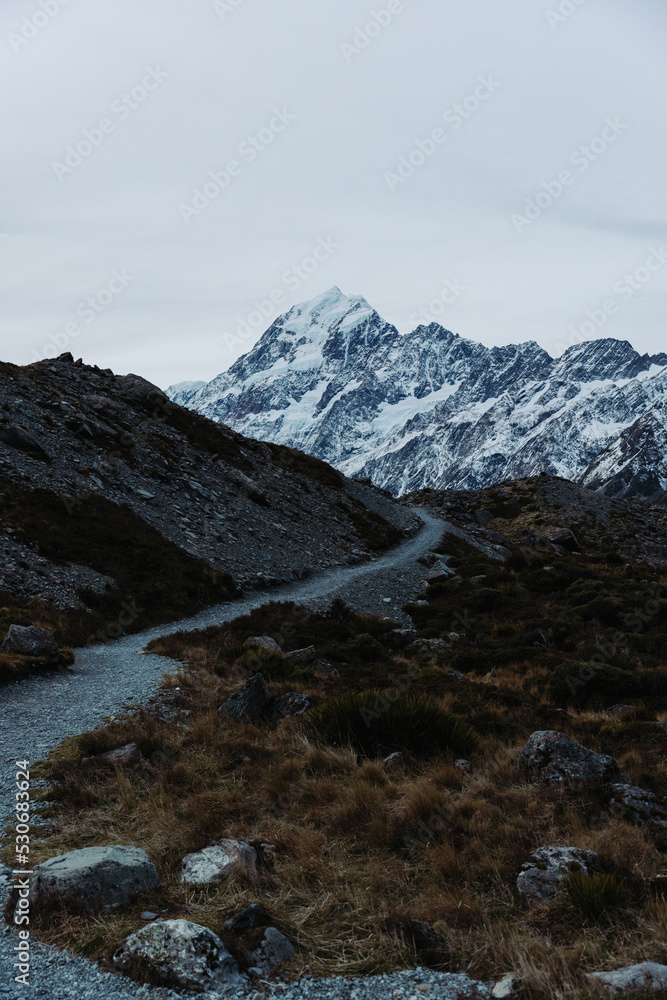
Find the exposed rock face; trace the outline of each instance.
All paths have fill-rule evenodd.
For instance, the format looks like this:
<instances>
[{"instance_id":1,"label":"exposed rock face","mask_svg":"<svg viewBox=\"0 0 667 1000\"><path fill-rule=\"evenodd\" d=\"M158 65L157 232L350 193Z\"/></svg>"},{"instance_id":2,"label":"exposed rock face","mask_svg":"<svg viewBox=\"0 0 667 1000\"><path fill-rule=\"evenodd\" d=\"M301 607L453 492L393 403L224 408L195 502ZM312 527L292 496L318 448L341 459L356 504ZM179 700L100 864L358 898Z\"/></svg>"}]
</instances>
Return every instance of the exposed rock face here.
<instances>
[{"instance_id":1,"label":"exposed rock face","mask_svg":"<svg viewBox=\"0 0 667 1000\"><path fill-rule=\"evenodd\" d=\"M526 767L534 771L538 771L543 779L550 783L579 783L593 780L601 782L615 782L619 783L623 781L618 765L614 759L607 755L596 753L578 744L567 735L557 731L538 731L533 733L526 744L519 750L519 760Z\"/></svg>"},{"instance_id":2,"label":"exposed rock face","mask_svg":"<svg viewBox=\"0 0 667 1000\"><path fill-rule=\"evenodd\" d=\"M606 988L610 995L619 995L631 991L655 991L667 989L667 966L652 962L645 962L612 971L591 973L586 977L590 982L598 984Z\"/></svg>"},{"instance_id":3,"label":"exposed rock face","mask_svg":"<svg viewBox=\"0 0 667 1000\"><path fill-rule=\"evenodd\" d=\"M263 676L259 673L253 676L226 701L218 710L220 714L239 719L246 718L252 721L260 716L268 707L271 702L271 697L268 692Z\"/></svg>"},{"instance_id":4,"label":"exposed rock face","mask_svg":"<svg viewBox=\"0 0 667 1000\"><path fill-rule=\"evenodd\" d=\"M10 652L28 656L45 657L58 657L58 647L53 635L50 631L33 626L20 626L12 623L0 647L3 652Z\"/></svg>"},{"instance_id":5,"label":"exposed rock face","mask_svg":"<svg viewBox=\"0 0 667 1000\"><path fill-rule=\"evenodd\" d=\"M252 879L257 878L257 852L246 842L222 839L198 852L188 855L182 860L180 868L180 881L184 883L203 884L221 881L237 874L242 874Z\"/></svg>"},{"instance_id":6,"label":"exposed rock face","mask_svg":"<svg viewBox=\"0 0 667 1000\"><path fill-rule=\"evenodd\" d=\"M35 867L31 882L30 901L38 905L39 897L46 893L53 894L63 899L81 899L87 911L94 914L111 912L129 903L139 893L147 889L157 887L159 883L157 870L144 851L136 847L111 846L83 848L51 859Z\"/></svg>"},{"instance_id":7,"label":"exposed rock face","mask_svg":"<svg viewBox=\"0 0 667 1000\"><path fill-rule=\"evenodd\" d=\"M114 964L123 971L128 971L136 960L142 961L167 984L199 991L241 986L246 982L238 969L238 965L217 935L206 927L182 919L178 920L158 920L132 934L119 945L113 957Z\"/></svg>"},{"instance_id":8,"label":"exposed rock face","mask_svg":"<svg viewBox=\"0 0 667 1000\"><path fill-rule=\"evenodd\" d=\"M611 802L612 810L639 826L649 823L667 827L667 798L658 799L656 795L638 787L627 784L612 784L613 795Z\"/></svg>"},{"instance_id":9,"label":"exposed rock face","mask_svg":"<svg viewBox=\"0 0 667 1000\"><path fill-rule=\"evenodd\" d=\"M269 975L280 963L289 959L294 953L294 946L280 931L273 927L268 927L265 932L263 940L257 949L246 954L251 967L257 969L264 975Z\"/></svg>"},{"instance_id":10,"label":"exposed rock face","mask_svg":"<svg viewBox=\"0 0 667 1000\"><path fill-rule=\"evenodd\" d=\"M475 489L493 482L547 472L627 495L649 496L667 490L667 419L662 408L667 384L667 355L641 356L626 342L606 338L576 345L554 360L534 342L491 348L461 338L434 322L404 335L382 319L362 296L348 296L334 288L280 316L248 353L209 383L185 394L179 386L167 391L180 402L253 438L287 444L326 460L349 475L368 478L397 495L425 487ZM481 508L479 524L489 512Z\"/></svg>"},{"instance_id":11,"label":"exposed rock face","mask_svg":"<svg viewBox=\"0 0 667 1000\"><path fill-rule=\"evenodd\" d=\"M516 883L519 893L525 905L546 905L553 899L561 882L571 872L577 871L586 875L600 869L604 861L596 852L569 847L544 847L535 851L523 866Z\"/></svg>"}]
</instances>

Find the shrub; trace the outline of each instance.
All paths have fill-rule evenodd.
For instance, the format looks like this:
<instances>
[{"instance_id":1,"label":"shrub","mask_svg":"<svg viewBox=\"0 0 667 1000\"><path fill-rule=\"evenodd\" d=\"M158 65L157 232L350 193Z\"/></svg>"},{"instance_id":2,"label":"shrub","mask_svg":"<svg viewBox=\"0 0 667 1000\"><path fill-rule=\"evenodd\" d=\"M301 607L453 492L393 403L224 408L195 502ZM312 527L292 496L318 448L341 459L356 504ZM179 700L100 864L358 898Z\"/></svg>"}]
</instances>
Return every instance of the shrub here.
<instances>
[{"instance_id":1,"label":"shrub","mask_svg":"<svg viewBox=\"0 0 667 1000\"><path fill-rule=\"evenodd\" d=\"M581 706L594 702L605 704L612 704L623 698L637 697L640 690L638 675L634 672L618 668L611 665L587 662L567 661L556 668L549 680L546 693L558 704L575 703Z\"/></svg>"},{"instance_id":2,"label":"shrub","mask_svg":"<svg viewBox=\"0 0 667 1000\"><path fill-rule=\"evenodd\" d=\"M563 891L571 907L587 922L595 923L609 916L614 911L626 908L631 904L631 893L623 881L616 879L613 875L598 873L586 875L581 872L571 872L562 883Z\"/></svg>"},{"instance_id":3,"label":"shrub","mask_svg":"<svg viewBox=\"0 0 667 1000\"><path fill-rule=\"evenodd\" d=\"M478 735L459 717L446 712L430 697L405 692L370 690L361 693L349 692L318 707L303 721L309 735L331 745L351 745L357 752L369 757L381 756L401 750L416 757L433 757L448 750L468 757L478 748Z\"/></svg>"},{"instance_id":4,"label":"shrub","mask_svg":"<svg viewBox=\"0 0 667 1000\"><path fill-rule=\"evenodd\" d=\"M246 649L236 660L237 665L254 673L260 672L268 679L284 679L292 675L294 671L294 665L279 653L259 647L251 647Z\"/></svg>"}]
</instances>

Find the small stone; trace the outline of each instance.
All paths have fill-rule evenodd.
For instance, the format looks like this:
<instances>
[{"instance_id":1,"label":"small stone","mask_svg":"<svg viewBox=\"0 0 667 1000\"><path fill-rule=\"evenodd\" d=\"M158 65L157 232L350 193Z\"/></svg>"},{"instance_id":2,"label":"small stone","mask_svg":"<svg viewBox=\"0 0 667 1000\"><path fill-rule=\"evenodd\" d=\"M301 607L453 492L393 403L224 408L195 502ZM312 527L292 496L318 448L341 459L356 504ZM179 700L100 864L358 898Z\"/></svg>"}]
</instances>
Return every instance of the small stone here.
<instances>
[{"instance_id":1,"label":"small stone","mask_svg":"<svg viewBox=\"0 0 667 1000\"><path fill-rule=\"evenodd\" d=\"M273 927L268 927L264 933L264 937L260 945L255 951L246 953L249 962L255 967L260 969L262 974L268 975L281 963L289 959L294 953L294 946L280 931Z\"/></svg>"},{"instance_id":2,"label":"small stone","mask_svg":"<svg viewBox=\"0 0 667 1000\"><path fill-rule=\"evenodd\" d=\"M142 758L139 746L135 743L131 743L110 751L91 757L84 758L83 762L95 761L104 762L121 765L129 765L139 763Z\"/></svg>"},{"instance_id":3,"label":"small stone","mask_svg":"<svg viewBox=\"0 0 667 1000\"><path fill-rule=\"evenodd\" d=\"M498 1000L514 996L518 992L521 987L521 980L512 973L508 973L495 985L492 991L492 997Z\"/></svg>"},{"instance_id":4,"label":"small stone","mask_svg":"<svg viewBox=\"0 0 667 1000\"><path fill-rule=\"evenodd\" d=\"M287 659L296 666L306 667L313 663L315 659L315 646L313 645L300 649L294 650L285 654L286 659Z\"/></svg>"},{"instance_id":5,"label":"small stone","mask_svg":"<svg viewBox=\"0 0 667 1000\"><path fill-rule=\"evenodd\" d=\"M471 768L471 761L464 759L459 759L454 762L454 767L457 769L466 771Z\"/></svg>"},{"instance_id":6,"label":"small stone","mask_svg":"<svg viewBox=\"0 0 667 1000\"><path fill-rule=\"evenodd\" d=\"M180 864L180 879L181 883L204 884L221 881L237 874L242 874L253 880L257 877L257 854L254 848L245 842L223 839L198 852L186 855Z\"/></svg>"},{"instance_id":7,"label":"small stone","mask_svg":"<svg viewBox=\"0 0 667 1000\"><path fill-rule=\"evenodd\" d=\"M251 647L257 647L278 653L282 652L281 648L274 639L268 636L257 636L248 638L244 641L243 645Z\"/></svg>"},{"instance_id":8,"label":"small stone","mask_svg":"<svg viewBox=\"0 0 667 1000\"><path fill-rule=\"evenodd\" d=\"M295 692L291 692L274 698L272 703L268 712L268 718L274 721L278 721L284 718L301 715L308 711L314 707L314 703L306 694Z\"/></svg>"},{"instance_id":9,"label":"small stone","mask_svg":"<svg viewBox=\"0 0 667 1000\"><path fill-rule=\"evenodd\" d=\"M140 919L148 922L157 919L158 914L150 911L145 911L140 915Z\"/></svg>"}]
</instances>

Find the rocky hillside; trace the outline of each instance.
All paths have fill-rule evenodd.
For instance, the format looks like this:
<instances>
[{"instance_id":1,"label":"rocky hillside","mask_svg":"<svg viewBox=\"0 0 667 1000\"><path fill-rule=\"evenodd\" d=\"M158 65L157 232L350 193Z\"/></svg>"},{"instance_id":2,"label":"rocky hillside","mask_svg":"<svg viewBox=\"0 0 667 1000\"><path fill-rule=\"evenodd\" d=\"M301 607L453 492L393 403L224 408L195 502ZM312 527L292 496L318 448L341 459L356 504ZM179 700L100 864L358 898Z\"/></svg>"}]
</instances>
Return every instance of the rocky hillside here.
<instances>
[{"instance_id":1,"label":"rocky hillside","mask_svg":"<svg viewBox=\"0 0 667 1000\"><path fill-rule=\"evenodd\" d=\"M247 355L207 385L185 383L167 390L172 399L251 436L298 447L331 463L348 475L372 477L373 482L398 495L424 487L477 489L507 478L519 478L545 472L586 483L599 491L663 501L667 490L667 468L663 406L667 384L667 354L640 356L627 342L605 339L577 345L555 360L534 342L489 349L432 323L403 336L359 296L348 297L335 288L279 317Z\"/></svg>"},{"instance_id":2,"label":"rocky hillside","mask_svg":"<svg viewBox=\"0 0 667 1000\"><path fill-rule=\"evenodd\" d=\"M12 623L53 628L61 642L80 643L92 636L95 641L193 613L204 606L233 598L243 589L298 579L328 567L365 560L417 529L417 519L380 491L349 480L324 463L289 448L252 441L171 403L165 393L136 375L119 376L63 357L23 367L0 364L0 608L0 630Z\"/></svg>"}]
</instances>

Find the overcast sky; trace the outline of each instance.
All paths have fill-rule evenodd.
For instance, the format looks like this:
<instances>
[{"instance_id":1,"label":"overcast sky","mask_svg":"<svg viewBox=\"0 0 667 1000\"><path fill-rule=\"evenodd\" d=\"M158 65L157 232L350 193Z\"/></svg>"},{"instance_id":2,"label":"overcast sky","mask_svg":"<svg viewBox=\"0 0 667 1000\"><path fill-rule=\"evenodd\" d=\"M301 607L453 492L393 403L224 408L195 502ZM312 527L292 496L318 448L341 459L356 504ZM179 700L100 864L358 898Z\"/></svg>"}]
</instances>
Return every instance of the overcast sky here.
<instances>
[{"instance_id":1,"label":"overcast sky","mask_svg":"<svg viewBox=\"0 0 667 1000\"><path fill-rule=\"evenodd\" d=\"M160 384L215 376L249 348L279 312L336 284L347 294L361 294L403 333L428 318L487 346L534 339L554 355L582 339L606 336L629 339L640 352L666 349L667 227L665 168L667 109L664 88L667 12L661 0L325 0L3 0L0 17L2 119L0 177L1 359L20 364L65 351L121 373L134 371Z\"/></svg>"}]
</instances>

